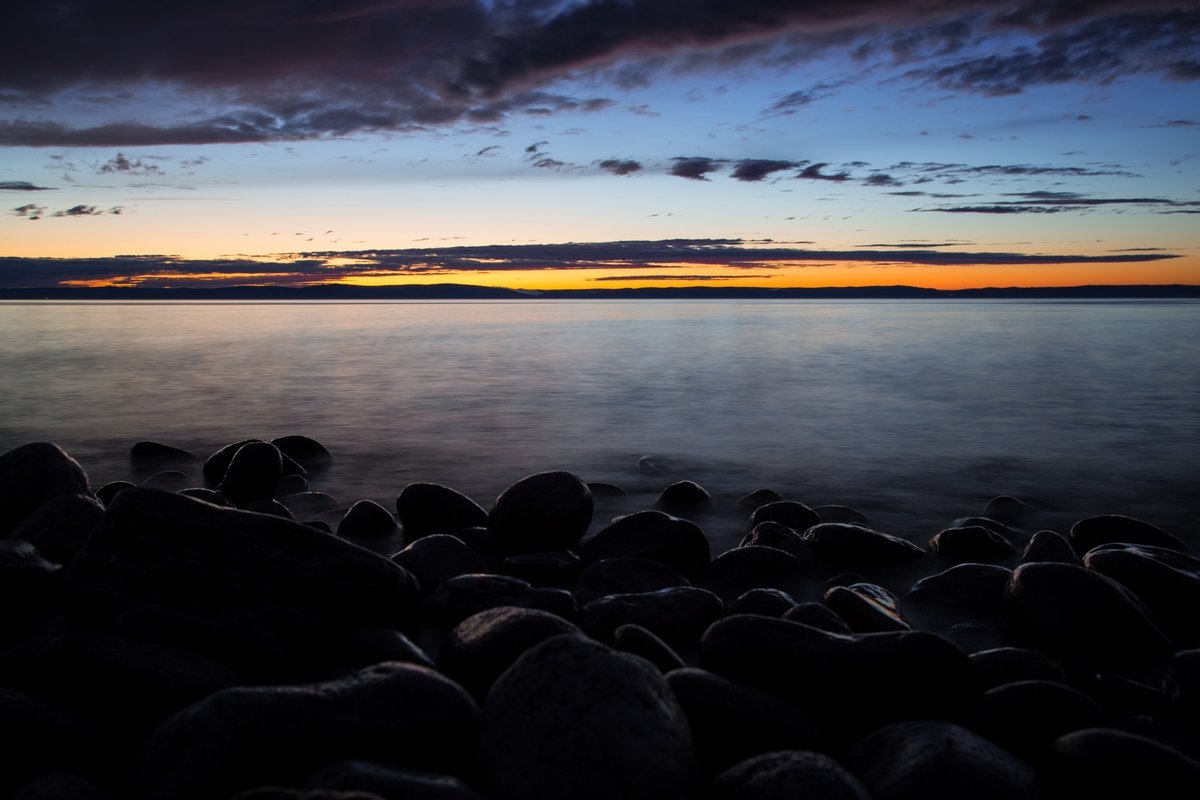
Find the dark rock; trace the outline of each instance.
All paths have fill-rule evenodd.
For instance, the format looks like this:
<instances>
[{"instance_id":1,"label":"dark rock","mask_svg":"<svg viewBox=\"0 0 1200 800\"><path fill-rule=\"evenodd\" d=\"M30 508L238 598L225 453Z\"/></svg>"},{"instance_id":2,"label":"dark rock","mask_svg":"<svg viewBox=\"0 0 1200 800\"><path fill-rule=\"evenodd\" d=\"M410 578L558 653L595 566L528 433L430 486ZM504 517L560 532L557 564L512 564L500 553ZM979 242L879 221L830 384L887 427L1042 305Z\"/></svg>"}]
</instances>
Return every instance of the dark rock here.
<instances>
[{"instance_id":1,"label":"dark rock","mask_svg":"<svg viewBox=\"0 0 1200 800\"><path fill-rule=\"evenodd\" d=\"M644 658L656 667L660 672L666 674L672 670L686 667L685 663L669 645L648 629L640 625L630 623L619 626L613 633L613 645L617 650Z\"/></svg>"},{"instance_id":2,"label":"dark rock","mask_svg":"<svg viewBox=\"0 0 1200 800\"><path fill-rule=\"evenodd\" d=\"M309 437L301 435L289 435L276 438L270 441L282 454L308 470L324 468L332 464L333 458L330 452L319 442Z\"/></svg>"},{"instance_id":3,"label":"dark rock","mask_svg":"<svg viewBox=\"0 0 1200 800\"><path fill-rule=\"evenodd\" d=\"M653 506L673 514L685 514L705 511L712 507L712 497L705 489L695 482L685 480L673 483L662 490Z\"/></svg>"},{"instance_id":4,"label":"dark rock","mask_svg":"<svg viewBox=\"0 0 1200 800\"><path fill-rule=\"evenodd\" d=\"M212 486L217 486L223 481L229 466L237 452L245 445L253 443L267 444L257 439L247 439L224 446L207 458L203 466L202 471L205 482ZM306 474L306 470L297 462L280 452L281 466L281 475L297 474L302 476Z\"/></svg>"},{"instance_id":5,"label":"dark rock","mask_svg":"<svg viewBox=\"0 0 1200 800\"><path fill-rule=\"evenodd\" d=\"M1191 649L1177 652L1170 662L1163 681L1164 703L1164 715L1174 720L1180 721L1200 732L1200 649Z\"/></svg>"},{"instance_id":6,"label":"dark rock","mask_svg":"<svg viewBox=\"0 0 1200 800\"><path fill-rule=\"evenodd\" d=\"M777 548L751 545L745 545L729 550L714 559L698 581L699 585L715 593L724 600L731 601L748 591L757 588L775 589L793 594L802 594L805 588L806 565L794 556Z\"/></svg>"},{"instance_id":7,"label":"dark rock","mask_svg":"<svg viewBox=\"0 0 1200 800\"><path fill-rule=\"evenodd\" d=\"M580 609L580 626L593 638L609 642L618 627L631 623L643 626L674 646L683 646L695 644L709 624L724 615L724 606L719 597L707 590L695 587L672 587L651 592L609 595L590 602Z\"/></svg>"},{"instance_id":8,"label":"dark rock","mask_svg":"<svg viewBox=\"0 0 1200 800\"><path fill-rule=\"evenodd\" d=\"M307 479L303 476L296 474L285 474L281 478L276 491L278 497L285 497L311 491L310 485Z\"/></svg>"},{"instance_id":9,"label":"dark rock","mask_svg":"<svg viewBox=\"0 0 1200 800\"><path fill-rule=\"evenodd\" d=\"M488 514L487 526L503 549L510 553L525 553L574 548L590 524L593 510L592 496L585 483L568 471L538 473L527 477L504 490L496 499Z\"/></svg>"},{"instance_id":10,"label":"dark rock","mask_svg":"<svg viewBox=\"0 0 1200 800\"><path fill-rule=\"evenodd\" d=\"M926 555L925 551L908 541L858 525L838 523L823 523L812 526L806 533L806 538L813 543L818 558L834 563L846 565L895 564L909 561Z\"/></svg>"},{"instance_id":11,"label":"dark rock","mask_svg":"<svg viewBox=\"0 0 1200 800\"><path fill-rule=\"evenodd\" d=\"M426 652L400 631L383 626L369 625L357 628L348 635L337 654L345 672L350 672L384 662L402 662L433 669L436 665Z\"/></svg>"},{"instance_id":12,"label":"dark rock","mask_svg":"<svg viewBox=\"0 0 1200 800\"><path fill-rule=\"evenodd\" d=\"M115 496L119 492L129 488L133 488L137 485L127 480L117 480L106 483L96 490L95 495L102 504L107 506Z\"/></svg>"},{"instance_id":13,"label":"dark rock","mask_svg":"<svg viewBox=\"0 0 1200 800\"><path fill-rule=\"evenodd\" d=\"M484 777L498 800L613 800L682 800L693 797L699 784L699 768L686 718L662 676L645 660L613 651L595 642L571 635L554 637L527 651L501 676L487 696L483 711L480 754Z\"/></svg>"},{"instance_id":14,"label":"dark rock","mask_svg":"<svg viewBox=\"0 0 1200 800\"><path fill-rule=\"evenodd\" d=\"M867 581L863 576L855 572L845 572L833 576L827 579L823 587L823 592L836 586L848 586Z\"/></svg>"},{"instance_id":15,"label":"dark rock","mask_svg":"<svg viewBox=\"0 0 1200 800\"><path fill-rule=\"evenodd\" d=\"M1034 534L1027 545L1021 557L1021 563L1039 562L1048 562L1065 563L1078 565L1080 560L1065 537L1053 531L1043 530Z\"/></svg>"},{"instance_id":16,"label":"dark rock","mask_svg":"<svg viewBox=\"0 0 1200 800\"><path fill-rule=\"evenodd\" d=\"M554 588L535 588L525 581L508 576L484 574L465 574L444 581L423 604L422 608L438 625L453 626L481 611L502 606L510 606L541 609L570 620L577 616L577 607L573 596L567 591Z\"/></svg>"},{"instance_id":17,"label":"dark rock","mask_svg":"<svg viewBox=\"0 0 1200 800\"><path fill-rule=\"evenodd\" d=\"M178 494L200 500L218 506L228 508L234 507L230 500L215 490L201 487L193 487L179 491Z\"/></svg>"},{"instance_id":18,"label":"dark rock","mask_svg":"<svg viewBox=\"0 0 1200 800\"><path fill-rule=\"evenodd\" d=\"M696 580L708 566L711 557L709 543L703 532L695 523L654 510L645 510L621 517L583 543L580 553L585 567L605 559L618 558L640 558L659 562L668 565L690 580Z\"/></svg>"},{"instance_id":19,"label":"dark rock","mask_svg":"<svg viewBox=\"0 0 1200 800\"><path fill-rule=\"evenodd\" d=\"M285 495L282 499L284 504L295 514L304 517L331 511L339 507L338 501L326 493L315 491L306 491L298 493Z\"/></svg>"},{"instance_id":20,"label":"dark rock","mask_svg":"<svg viewBox=\"0 0 1200 800\"><path fill-rule=\"evenodd\" d=\"M801 708L774 696L699 668L683 668L667 673L666 680L687 717L695 741L699 759L706 772L717 773L738 762L755 755L783 749L826 750L830 744L824 727Z\"/></svg>"},{"instance_id":21,"label":"dark rock","mask_svg":"<svg viewBox=\"0 0 1200 800\"><path fill-rule=\"evenodd\" d=\"M61 773L47 773L31 780L17 789L12 796L12 800L112 800L112 796L90 780L76 775Z\"/></svg>"},{"instance_id":22,"label":"dark rock","mask_svg":"<svg viewBox=\"0 0 1200 800\"><path fill-rule=\"evenodd\" d=\"M332 535L333 533L333 528L326 520L307 520L303 521L303 524L318 531Z\"/></svg>"},{"instance_id":23,"label":"dark rock","mask_svg":"<svg viewBox=\"0 0 1200 800\"><path fill-rule=\"evenodd\" d=\"M658 475L663 474L669 471L668 465L660 459L651 455L645 455L636 460L636 467L639 472L650 475Z\"/></svg>"},{"instance_id":24,"label":"dark rock","mask_svg":"<svg viewBox=\"0 0 1200 800\"><path fill-rule=\"evenodd\" d=\"M932 798L971 798L975 800L1027 800L1038 795L1037 776L1030 766L995 744L961 727L947 722L922 720L895 723L875 730L857 743L847 757L846 764L867 788L873 800L928 800Z\"/></svg>"},{"instance_id":25,"label":"dark rock","mask_svg":"<svg viewBox=\"0 0 1200 800\"><path fill-rule=\"evenodd\" d=\"M982 527L1002 537L1011 543L1023 546L1028 541L1028 533L1008 525L998 520L985 516L973 516L955 519L949 527Z\"/></svg>"},{"instance_id":26,"label":"dark rock","mask_svg":"<svg viewBox=\"0 0 1200 800\"><path fill-rule=\"evenodd\" d=\"M405 540L410 543L424 536L441 533L453 533L461 529L487 526L488 513L472 500L452 488L432 483L412 483L402 489L396 500L397 514L404 529Z\"/></svg>"},{"instance_id":27,"label":"dark rock","mask_svg":"<svg viewBox=\"0 0 1200 800\"><path fill-rule=\"evenodd\" d=\"M885 722L916 718L955 718L972 705L978 694L977 678L965 654L945 639L922 631L887 632L848 636L830 633L792 621L752 615L729 616L710 625L701 642L700 666L729 678L794 701L849 735Z\"/></svg>"},{"instance_id":28,"label":"dark rock","mask_svg":"<svg viewBox=\"0 0 1200 800\"><path fill-rule=\"evenodd\" d=\"M381 663L332 682L303 686L236 688L218 692L167 719L152 733L140 755L133 775L147 795L165 800L226 797L239 790L268 784L297 785L317 768L339 760L358 759L457 775L471 772L479 709L464 689L434 671L409 664Z\"/></svg>"},{"instance_id":29,"label":"dark rock","mask_svg":"<svg viewBox=\"0 0 1200 800\"><path fill-rule=\"evenodd\" d=\"M930 539L928 546L931 552L946 560L957 563L967 562L980 563L1003 563L1015 560L1019 554L1009 541L1002 535L981 526L946 528Z\"/></svg>"},{"instance_id":30,"label":"dark rock","mask_svg":"<svg viewBox=\"0 0 1200 800\"><path fill-rule=\"evenodd\" d=\"M1200 559L1172 549L1139 544L1113 543L1095 547L1086 553L1083 559L1084 566L1116 581L1134 593L1150 610L1175 642L1186 647L1200 646L1200 570Z\"/></svg>"},{"instance_id":31,"label":"dark rock","mask_svg":"<svg viewBox=\"0 0 1200 800\"><path fill-rule=\"evenodd\" d=\"M74 495L93 496L87 475L78 463L53 443L36 442L20 446L0 456L0 538L4 538L44 502L59 495Z\"/></svg>"},{"instance_id":32,"label":"dark rock","mask_svg":"<svg viewBox=\"0 0 1200 800\"><path fill-rule=\"evenodd\" d=\"M999 624L989 624L974 622L958 622L943 631L936 631L967 653L971 653L1000 647L1005 643Z\"/></svg>"},{"instance_id":33,"label":"dark rock","mask_svg":"<svg viewBox=\"0 0 1200 800\"><path fill-rule=\"evenodd\" d=\"M557 615L537 609L506 606L493 608L472 615L456 625L442 644L438 657L438 667L443 673L463 686L475 697L482 700L497 678L531 647L555 636L583 634L576 626Z\"/></svg>"},{"instance_id":34,"label":"dark rock","mask_svg":"<svg viewBox=\"0 0 1200 800\"><path fill-rule=\"evenodd\" d=\"M1023 681L1051 681L1065 684L1068 680L1066 674L1056 661L1043 653L1035 650L1011 647L1002 647L972 653L969 658L984 688L989 689L1005 684Z\"/></svg>"},{"instance_id":35,"label":"dark rock","mask_svg":"<svg viewBox=\"0 0 1200 800\"><path fill-rule=\"evenodd\" d=\"M469 546L474 552L480 556L489 569L496 567L504 559L504 554L498 543L489 531L484 527L471 527L457 530L453 535Z\"/></svg>"},{"instance_id":36,"label":"dark rock","mask_svg":"<svg viewBox=\"0 0 1200 800\"><path fill-rule=\"evenodd\" d=\"M230 461L219 486L219 491L240 507L252 501L273 499L282 474L282 455L274 446L260 441L252 441L239 448Z\"/></svg>"},{"instance_id":37,"label":"dark rock","mask_svg":"<svg viewBox=\"0 0 1200 800\"><path fill-rule=\"evenodd\" d=\"M851 630L847 623L831 609L822 603L813 601L806 601L797 604L783 615L783 619L804 624L823 631L836 634L850 634Z\"/></svg>"},{"instance_id":38,"label":"dark rock","mask_svg":"<svg viewBox=\"0 0 1200 800\"><path fill-rule=\"evenodd\" d=\"M840 763L823 754L796 750L784 750L757 755L731 767L715 779L712 794L713 800L861 800L872 800L871 796L859 780Z\"/></svg>"},{"instance_id":39,"label":"dark rock","mask_svg":"<svg viewBox=\"0 0 1200 800\"><path fill-rule=\"evenodd\" d=\"M152 488L170 491L177 491L187 488L193 484L192 478L187 474L178 470L164 470L147 477L140 485L145 488Z\"/></svg>"},{"instance_id":40,"label":"dark rock","mask_svg":"<svg viewBox=\"0 0 1200 800\"><path fill-rule=\"evenodd\" d=\"M535 587L555 587L569 589L574 586L582 570L580 558L574 552L564 550L539 553L530 553L511 556L503 560L496 570L500 573L525 580Z\"/></svg>"},{"instance_id":41,"label":"dark rock","mask_svg":"<svg viewBox=\"0 0 1200 800\"><path fill-rule=\"evenodd\" d=\"M1120 718L1144 717L1157 719L1160 715L1164 704L1164 695L1160 688L1116 674L1101 672L1098 676L1098 689L1094 689L1090 695L1096 702L1112 716Z\"/></svg>"},{"instance_id":42,"label":"dark rock","mask_svg":"<svg viewBox=\"0 0 1200 800\"><path fill-rule=\"evenodd\" d=\"M691 583L675 569L658 561L635 558L616 557L596 561L583 570L574 588L574 592L580 606L607 595L641 593L678 586L687 586Z\"/></svg>"},{"instance_id":43,"label":"dark rock","mask_svg":"<svg viewBox=\"0 0 1200 800\"><path fill-rule=\"evenodd\" d=\"M804 504L797 501L779 500L758 507L751 513L747 529L752 530L763 522L771 521L781 524L798 532L803 533L813 526L821 522L819 515L811 508Z\"/></svg>"},{"instance_id":44,"label":"dark rock","mask_svg":"<svg viewBox=\"0 0 1200 800\"><path fill-rule=\"evenodd\" d=\"M625 497L629 494L621 487L612 483L600 482L588 482L587 485L594 497L608 497L612 498L619 497Z\"/></svg>"},{"instance_id":45,"label":"dark rock","mask_svg":"<svg viewBox=\"0 0 1200 800\"><path fill-rule=\"evenodd\" d=\"M28 541L49 561L69 566L83 546L95 526L103 515L103 506L94 498L78 495L60 495L44 502L21 522L11 534L11 539Z\"/></svg>"},{"instance_id":46,"label":"dark rock","mask_svg":"<svg viewBox=\"0 0 1200 800\"><path fill-rule=\"evenodd\" d=\"M1189 549L1185 543L1175 536L1150 523L1141 520L1120 515L1103 515L1086 518L1077 522L1071 528L1068 538L1076 552L1081 556L1093 548L1103 544L1117 543L1138 544L1168 549L1186 553Z\"/></svg>"},{"instance_id":47,"label":"dark rock","mask_svg":"<svg viewBox=\"0 0 1200 800\"><path fill-rule=\"evenodd\" d=\"M429 596L445 581L460 575L485 572L486 566L482 558L458 538L444 534L434 534L417 539L399 552L391 556L391 560L403 567L417 578L423 597Z\"/></svg>"},{"instance_id":48,"label":"dark rock","mask_svg":"<svg viewBox=\"0 0 1200 800\"><path fill-rule=\"evenodd\" d=\"M1172 747L1146 737L1109 728L1091 728L1066 734L1055 741L1053 748L1054 758L1052 765L1053 783L1063 797L1150 798L1157 800L1191 800L1200 784L1200 764Z\"/></svg>"},{"instance_id":49,"label":"dark rock","mask_svg":"<svg viewBox=\"0 0 1200 800\"><path fill-rule=\"evenodd\" d=\"M910 625L901 617L897 598L881 586L868 583L856 583L849 586L835 586L826 591L823 598L825 604L856 633L910 630Z\"/></svg>"},{"instance_id":50,"label":"dark rock","mask_svg":"<svg viewBox=\"0 0 1200 800\"><path fill-rule=\"evenodd\" d=\"M769 489L763 488L750 493L739 499L737 505L742 508L751 511L768 504L780 501L784 499L782 495L776 491Z\"/></svg>"},{"instance_id":51,"label":"dark rock","mask_svg":"<svg viewBox=\"0 0 1200 800\"><path fill-rule=\"evenodd\" d=\"M1008 584L1002 607L1002 618L1009 643L1080 661L1098 670L1108 670L1136 675L1159 673L1171 651L1164 633L1150 620L1142 603L1120 584L1098 573L1074 565L1044 562L1035 562L1018 566Z\"/></svg>"},{"instance_id":52,"label":"dark rock","mask_svg":"<svg viewBox=\"0 0 1200 800\"><path fill-rule=\"evenodd\" d=\"M290 509L275 499L259 499L250 501L244 504L243 510L256 513L269 515L290 520L295 519Z\"/></svg>"},{"instance_id":53,"label":"dark rock","mask_svg":"<svg viewBox=\"0 0 1200 800\"><path fill-rule=\"evenodd\" d=\"M778 589L756 588L747 591L728 604L727 613L732 614L756 614L775 617L782 617L796 605L795 599L789 594Z\"/></svg>"},{"instance_id":54,"label":"dark rock","mask_svg":"<svg viewBox=\"0 0 1200 800\"><path fill-rule=\"evenodd\" d=\"M96 723L83 716L52 703L11 689L0 688L0 754L0 796L11 797L16 788L37 776L52 772L69 773L97 780L105 771L104 759L108 754Z\"/></svg>"},{"instance_id":55,"label":"dark rock","mask_svg":"<svg viewBox=\"0 0 1200 800\"><path fill-rule=\"evenodd\" d=\"M1028 680L1001 685L986 691L980 699L973 726L977 732L1014 753L1033 759L1048 749L1056 738L1069 732L1101 725L1105 717L1103 710L1087 695L1062 683L1039 680Z\"/></svg>"},{"instance_id":56,"label":"dark rock","mask_svg":"<svg viewBox=\"0 0 1200 800\"><path fill-rule=\"evenodd\" d=\"M57 593L63 565L48 560L42 556L34 545L27 541L10 539L0 541L0 608L6 609L4 615L0 617L0 630L26 618L44 613Z\"/></svg>"},{"instance_id":57,"label":"dark rock","mask_svg":"<svg viewBox=\"0 0 1200 800\"><path fill-rule=\"evenodd\" d=\"M342 761L330 765L318 771L305 782L304 788L360 793L369 792L385 800L399 799L406 800L486 800L486 798L461 780L452 776L404 769L377 763L362 761Z\"/></svg>"},{"instance_id":58,"label":"dark rock","mask_svg":"<svg viewBox=\"0 0 1200 800\"><path fill-rule=\"evenodd\" d=\"M806 566L812 562L815 555L813 545L799 533L783 524L771 521L767 521L755 526L742 540L739 546L757 546L772 547L788 553L800 560Z\"/></svg>"},{"instance_id":59,"label":"dark rock","mask_svg":"<svg viewBox=\"0 0 1200 800\"><path fill-rule=\"evenodd\" d=\"M998 565L966 563L955 566L917 581L901 599L900 606L905 616L924 629L940 631L960 623L981 623L994 624L998 621L1004 596L1012 571Z\"/></svg>"},{"instance_id":60,"label":"dark rock","mask_svg":"<svg viewBox=\"0 0 1200 800\"><path fill-rule=\"evenodd\" d=\"M350 628L375 623L410 631L416 620L418 589L415 579L404 569L377 555L297 523L265 515L224 509L183 496L138 488L122 492L114 500L66 575L64 588L70 613L86 625L101 630L118 623L153 640L178 645L198 638L207 641L204 650L244 673L258 666L275 669L318 656Z\"/></svg>"},{"instance_id":61,"label":"dark rock","mask_svg":"<svg viewBox=\"0 0 1200 800\"><path fill-rule=\"evenodd\" d=\"M856 524L869 527L870 523L868 517L855 509L840 505L822 505L813 509L818 515L821 522Z\"/></svg>"},{"instance_id":62,"label":"dark rock","mask_svg":"<svg viewBox=\"0 0 1200 800\"><path fill-rule=\"evenodd\" d=\"M397 533L397 524L391 513L377 502L367 499L363 499L354 503L339 522L337 532L338 537L352 541L365 541L385 539Z\"/></svg>"},{"instance_id":63,"label":"dark rock","mask_svg":"<svg viewBox=\"0 0 1200 800\"><path fill-rule=\"evenodd\" d=\"M185 450L168 445L152 441L140 441L132 445L129 452L130 461L134 468L157 469L164 465L171 464L192 464L198 461L195 455Z\"/></svg>"},{"instance_id":64,"label":"dark rock","mask_svg":"<svg viewBox=\"0 0 1200 800\"><path fill-rule=\"evenodd\" d=\"M1036 507L1012 496L996 496L986 504L983 514L984 517L996 520L1008 526L1016 528L1025 528L1038 515L1039 511Z\"/></svg>"}]
</instances>

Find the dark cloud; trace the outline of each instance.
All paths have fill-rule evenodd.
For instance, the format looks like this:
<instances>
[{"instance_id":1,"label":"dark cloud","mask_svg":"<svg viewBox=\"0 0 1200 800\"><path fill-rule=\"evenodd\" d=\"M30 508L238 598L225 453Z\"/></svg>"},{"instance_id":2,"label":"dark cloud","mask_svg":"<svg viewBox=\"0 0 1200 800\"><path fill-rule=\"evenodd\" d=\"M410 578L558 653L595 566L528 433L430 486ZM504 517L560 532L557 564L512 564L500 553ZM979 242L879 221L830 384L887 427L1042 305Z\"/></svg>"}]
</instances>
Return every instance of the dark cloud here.
<instances>
[{"instance_id":1,"label":"dark cloud","mask_svg":"<svg viewBox=\"0 0 1200 800\"><path fill-rule=\"evenodd\" d=\"M903 183L897 180L891 175L884 173L874 173L866 178L863 182L865 185L879 187L890 187L903 185Z\"/></svg>"},{"instance_id":2,"label":"dark cloud","mask_svg":"<svg viewBox=\"0 0 1200 800\"><path fill-rule=\"evenodd\" d=\"M836 89L845 85L850 81L837 81L835 82L820 82L806 89L794 91L785 95L766 109L763 113L769 116L786 115L794 114L798 109L834 94Z\"/></svg>"},{"instance_id":3,"label":"dark cloud","mask_svg":"<svg viewBox=\"0 0 1200 800\"><path fill-rule=\"evenodd\" d=\"M734 275L680 274L634 274L605 276L589 278L590 282L607 282L636 280L643 281L676 281L699 282L717 282L750 277L757 279L771 279L779 276L767 273L758 273L746 274L742 273Z\"/></svg>"},{"instance_id":4,"label":"dark cloud","mask_svg":"<svg viewBox=\"0 0 1200 800\"><path fill-rule=\"evenodd\" d=\"M124 207L118 206L106 209L102 209L92 205L80 204L69 208L52 212L48 216L56 218L62 218L109 215L120 215L125 211ZM36 204L27 204L11 210L12 215L33 220L39 220L46 216L47 208Z\"/></svg>"},{"instance_id":5,"label":"dark cloud","mask_svg":"<svg viewBox=\"0 0 1200 800\"><path fill-rule=\"evenodd\" d=\"M54 187L47 187L39 186L27 181L0 181L0 191L52 191Z\"/></svg>"},{"instance_id":6,"label":"dark cloud","mask_svg":"<svg viewBox=\"0 0 1200 800\"><path fill-rule=\"evenodd\" d=\"M703 157L675 157L668 173L674 176L688 179L704 181L709 180L705 176L709 173L717 171L721 168L722 160Z\"/></svg>"},{"instance_id":7,"label":"dark cloud","mask_svg":"<svg viewBox=\"0 0 1200 800\"><path fill-rule=\"evenodd\" d=\"M750 182L762 181L773 173L796 168L800 164L792 161L761 159L744 159L736 162L730 176L736 180Z\"/></svg>"},{"instance_id":8,"label":"dark cloud","mask_svg":"<svg viewBox=\"0 0 1200 800\"><path fill-rule=\"evenodd\" d=\"M145 163L142 159L138 158L131 159L123 153L118 153L115 157L96 167L96 174L125 174L139 176L162 175L162 170L157 165Z\"/></svg>"},{"instance_id":9,"label":"dark cloud","mask_svg":"<svg viewBox=\"0 0 1200 800\"><path fill-rule=\"evenodd\" d=\"M622 176L626 176L642 170L642 165L635 160L610 158L600 161L597 166L615 175Z\"/></svg>"},{"instance_id":10,"label":"dark cloud","mask_svg":"<svg viewBox=\"0 0 1200 800\"><path fill-rule=\"evenodd\" d=\"M913 209L916 211L950 213L991 214L1040 214L1059 213L1074 210L1073 208L1064 206L1043 206L1008 204L993 204L991 205L951 206Z\"/></svg>"},{"instance_id":11,"label":"dark cloud","mask_svg":"<svg viewBox=\"0 0 1200 800\"><path fill-rule=\"evenodd\" d=\"M1099 206L1155 206L1186 209L1200 206L1200 201L1181 201L1164 198L1144 197L1093 197L1074 192L1041 190L1028 192L1004 193L1004 197L1018 197L1020 200L1003 200L981 205L951 205L917 209L913 210L952 213L1025 214L1037 214L1086 211Z\"/></svg>"},{"instance_id":12,"label":"dark cloud","mask_svg":"<svg viewBox=\"0 0 1200 800\"><path fill-rule=\"evenodd\" d=\"M826 163L816 163L807 166L799 173L794 177L803 179L818 180L837 182L843 182L849 180L849 173L845 171L828 175L821 170L829 165Z\"/></svg>"},{"instance_id":13,"label":"dark cloud","mask_svg":"<svg viewBox=\"0 0 1200 800\"><path fill-rule=\"evenodd\" d=\"M16 216L26 218L32 220L40 220L46 211L46 207L35 204L26 204L10 210L10 213Z\"/></svg>"}]
</instances>

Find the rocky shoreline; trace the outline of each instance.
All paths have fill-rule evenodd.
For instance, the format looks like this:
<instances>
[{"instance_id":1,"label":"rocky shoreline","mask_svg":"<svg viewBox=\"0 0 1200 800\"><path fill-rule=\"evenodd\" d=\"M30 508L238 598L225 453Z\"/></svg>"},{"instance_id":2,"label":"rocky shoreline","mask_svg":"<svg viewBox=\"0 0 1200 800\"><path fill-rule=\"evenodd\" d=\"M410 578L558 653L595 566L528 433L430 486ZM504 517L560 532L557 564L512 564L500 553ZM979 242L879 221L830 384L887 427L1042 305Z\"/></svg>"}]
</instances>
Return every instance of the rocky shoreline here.
<instances>
[{"instance_id":1,"label":"rocky shoreline","mask_svg":"<svg viewBox=\"0 0 1200 800\"><path fill-rule=\"evenodd\" d=\"M333 456L303 435L233 443L202 460L167 445L140 441L130 449L131 466L148 478L93 488L84 469L53 443L30 443L0 455L0 794L26 800L343 798L347 800L727 799L1193 797L1200 791L1200 560L1188 553L1197 531L1173 533L1129 516L1083 518L1066 530L1042 529L1037 508L1003 496L955 521L932 521L928 540L915 543L880 531L854 508L808 505L763 489L742 499L747 531L738 546L717 553L699 523L713 501L705 488L684 480L667 485L652 506L605 522L594 512L624 490L558 471L526 476L501 493L488 509L449 487L422 482L401 488L393 510L366 499L347 507L315 488Z\"/></svg>"}]
</instances>

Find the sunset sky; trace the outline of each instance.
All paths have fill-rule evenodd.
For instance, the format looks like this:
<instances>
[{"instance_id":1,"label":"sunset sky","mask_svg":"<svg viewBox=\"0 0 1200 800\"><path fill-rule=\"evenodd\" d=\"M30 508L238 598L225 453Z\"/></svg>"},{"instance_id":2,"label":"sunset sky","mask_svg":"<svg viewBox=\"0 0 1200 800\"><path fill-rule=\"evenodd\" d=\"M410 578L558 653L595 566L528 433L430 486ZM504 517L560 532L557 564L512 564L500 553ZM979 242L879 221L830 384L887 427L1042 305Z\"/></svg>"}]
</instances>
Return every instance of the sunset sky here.
<instances>
[{"instance_id":1,"label":"sunset sky","mask_svg":"<svg viewBox=\"0 0 1200 800\"><path fill-rule=\"evenodd\" d=\"M0 65L0 287L109 284L150 285L451 282L539 289L657 285L853 286L902 284L942 288L1200 281L1200 2L921 0L778 1L578 0L252 0L64 2L45 0L9 7Z\"/></svg>"}]
</instances>

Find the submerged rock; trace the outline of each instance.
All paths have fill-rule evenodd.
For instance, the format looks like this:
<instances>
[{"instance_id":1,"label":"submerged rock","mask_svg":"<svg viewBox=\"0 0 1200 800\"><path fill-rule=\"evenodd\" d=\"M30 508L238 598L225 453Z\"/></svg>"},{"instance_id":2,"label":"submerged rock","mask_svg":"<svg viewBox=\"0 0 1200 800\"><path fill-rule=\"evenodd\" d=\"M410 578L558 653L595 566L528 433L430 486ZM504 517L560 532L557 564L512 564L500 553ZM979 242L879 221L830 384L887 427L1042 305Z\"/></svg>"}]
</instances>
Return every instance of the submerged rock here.
<instances>
[{"instance_id":1,"label":"submerged rock","mask_svg":"<svg viewBox=\"0 0 1200 800\"><path fill-rule=\"evenodd\" d=\"M303 435L287 435L270 441L283 455L308 470L325 468L332 464L333 456L325 446L316 440Z\"/></svg>"},{"instance_id":2,"label":"submerged rock","mask_svg":"<svg viewBox=\"0 0 1200 800\"><path fill-rule=\"evenodd\" d=\"M686 480L673 483L664 488L655 501L654 507L673 514L684 514L707 511L712 505L712 497L705 489L695 482Z\"/></svg>"}]
</instances>

